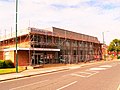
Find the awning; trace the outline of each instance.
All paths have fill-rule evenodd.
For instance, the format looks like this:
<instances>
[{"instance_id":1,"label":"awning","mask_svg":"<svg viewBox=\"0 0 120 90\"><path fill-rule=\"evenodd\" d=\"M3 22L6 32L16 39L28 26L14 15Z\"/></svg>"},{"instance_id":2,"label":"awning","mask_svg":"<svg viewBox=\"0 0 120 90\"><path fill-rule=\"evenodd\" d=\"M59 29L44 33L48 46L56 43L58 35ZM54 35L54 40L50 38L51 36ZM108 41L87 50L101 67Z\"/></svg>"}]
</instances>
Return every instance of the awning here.
<instances>
[{"instance_id":1,"label":"awning","mask_svg":"<svg viewBox=\"0 0 120 90\"><path fill-rule=\"evenodd\" d=\"M48 48L19 48L18 46L17 50L29 50L42 51L60 51L60 49L56 49ZM3 49L3 51L13 51L17 49L15 48L6 48L8 49Z\"/></svg>"},{"instance_id":2,"label":"awning","mask_svg":"<svg viewBox=\"0 0 120 90\"><path fill-rule=\"evenodd\" d=\"M30 48L30 50L41 51L60 51L60 49L56 49L48 48Z\"/></svg>"}]
</instances>

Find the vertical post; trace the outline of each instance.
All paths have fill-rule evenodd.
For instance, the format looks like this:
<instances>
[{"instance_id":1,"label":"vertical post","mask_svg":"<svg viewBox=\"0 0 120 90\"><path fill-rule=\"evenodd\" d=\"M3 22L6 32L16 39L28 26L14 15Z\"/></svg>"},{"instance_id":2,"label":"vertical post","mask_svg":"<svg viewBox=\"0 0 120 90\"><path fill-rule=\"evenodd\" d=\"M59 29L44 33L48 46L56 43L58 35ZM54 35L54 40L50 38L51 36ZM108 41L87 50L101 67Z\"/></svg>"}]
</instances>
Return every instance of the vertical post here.
<instances>
[{"instance_id":1,"label":"vertical post","mask_svg":"<svg viewBox=\"0 0 120 90\"><path fill-rule=\"evenodd\" d=\"M18 0L16 0L16 28L15 26L16 30L16 73L18 73L18 58L17 45L17 40L18 42L17 37L17 19L18 7Z\"/></svg>"},{"instance_id":2,"label":"vertical post","mask_svg":"<svg viewBox=\"0 0 120 90\"><path fill-rule=\"evenodd\" d=\"M104 45L105 46L104 36L104 32L102 32L103 40L103 47L105 51ZM103 54L103 59L106 60L105 53L104 51Z\"/></svg>"},{"instance_id":3,"label":"vertical post","mask_svg":"<svg viewBox=\"0 0 120 90\"><path fill-rule=\"evenodd\" d=\"M104 32L102 32L103 38L103 44L105 44L104 37Z\"/></svg>"},{"instance_id":4,"label":"vertical post","mask_svg":"<svg viewBox=\"0 0 120 90\"><path fill-rule=\"evenodd\" d=\"M30 54L31 50L30 52L31 46L31 37L30 39L31 34L29 34L29 42L30 46L29 51L29 64L27 65L32 65L31 56L31 52Z\"/></svg>"},{"instance_id":5,"label":"vertical post","mask_svg":"<svg viewBox=\"0 0 120 90\"><path fill-rule=\"evenodd\" d=\"M6 37L6 28L5 30L5 39Z\"/></svg>"},{"instance_id":6,"label":"vertical post","mask_svg":"<svg viewBox=\"0 0 120 90\"><path fill-rule=\"evenodd\" d=\"M45 31L45 37L44 35L45 41L44 39L45 43L44 41L45 45L45 49L47 46L47 31Z\"/></svg>"},{"instance_id":7,"label":"vertical post","mask_svg":"<svg viewBox=\"0 0 120 90\"><path fill-rule=\"evenodd\" d=\"M11 28L11 38L12 36L12 26Z\"/></svg>"}]
</instances>

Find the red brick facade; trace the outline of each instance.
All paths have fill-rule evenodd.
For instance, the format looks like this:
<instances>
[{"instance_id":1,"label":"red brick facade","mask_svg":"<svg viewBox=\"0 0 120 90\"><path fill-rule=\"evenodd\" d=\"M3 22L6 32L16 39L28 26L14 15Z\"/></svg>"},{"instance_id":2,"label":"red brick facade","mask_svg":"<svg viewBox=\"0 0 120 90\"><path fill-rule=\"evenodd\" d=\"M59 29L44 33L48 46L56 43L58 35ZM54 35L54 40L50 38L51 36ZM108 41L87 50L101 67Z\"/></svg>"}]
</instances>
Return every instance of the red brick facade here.
<instances>
[{"instance_id":1,"label":"red brick facade","mask_svg":"<svg viewBox=\"0 0 120 90\"><path fill-rule=\"evenodd\" d=\"M3 60L3 51L0 51L0 60Z\"/></svg>"},{"instance_id":2,"label":"red brick facade","mask_svg":"<svg viewBox=\"0 0 120 90\"><path fill-rule=\"evenodd\" d=\"M29 56L28 58L29 54L28 56L28 51L25 51L21 50L23 51L18 51L18 65L21 66L27 66L29 62ZM15 57L14 61L15 59L14 64L16 64L16 55L14 51L14 59Z\"/></svg>"}]
</instances>

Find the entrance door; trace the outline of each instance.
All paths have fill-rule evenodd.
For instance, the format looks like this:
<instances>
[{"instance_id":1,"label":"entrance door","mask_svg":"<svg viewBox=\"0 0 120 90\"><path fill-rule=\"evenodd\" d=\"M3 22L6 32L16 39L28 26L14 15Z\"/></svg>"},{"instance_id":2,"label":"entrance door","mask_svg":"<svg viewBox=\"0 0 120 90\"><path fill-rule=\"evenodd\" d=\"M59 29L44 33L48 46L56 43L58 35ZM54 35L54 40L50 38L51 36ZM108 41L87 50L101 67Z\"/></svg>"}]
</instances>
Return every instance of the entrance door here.
<instances>
[{"instance_id":1,"label":"entrance door","mask_svg":"<svg viewBox=\"0 0 120 90\"><path fill-rule=\"evenodd\" d=\"M32 55L32 65L38 65L43 64L44 58L43 57L43 53L34 53L36 54Z\"/></svg>"}]
</instances>

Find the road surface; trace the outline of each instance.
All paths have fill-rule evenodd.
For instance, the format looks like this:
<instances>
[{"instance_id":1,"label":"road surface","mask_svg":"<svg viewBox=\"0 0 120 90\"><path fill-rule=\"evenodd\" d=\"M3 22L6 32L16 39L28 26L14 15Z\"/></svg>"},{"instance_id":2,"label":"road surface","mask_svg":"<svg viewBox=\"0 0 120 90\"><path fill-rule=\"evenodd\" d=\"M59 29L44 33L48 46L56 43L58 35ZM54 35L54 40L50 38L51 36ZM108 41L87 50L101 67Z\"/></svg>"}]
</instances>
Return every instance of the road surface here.
<instances>
[{"instance_id":1,"label":"road surface","mask_svg":"<svg viewBox=\"0 0 120 90\"><path fill-rule=\"evenodd\" d=\"M4 81L0 82L0 90L120 90L120 63L119 61L115 61L113 62L107 62L100 64L96 64L83 67L79 67L75 68L73 67L69 70L62 71L51 73L45 74L29 77L17 79L6 81Z\"/></svg>"}]
</instances>

